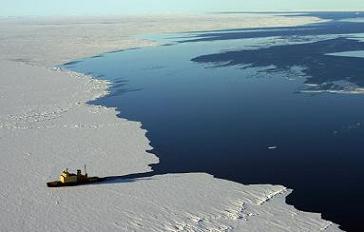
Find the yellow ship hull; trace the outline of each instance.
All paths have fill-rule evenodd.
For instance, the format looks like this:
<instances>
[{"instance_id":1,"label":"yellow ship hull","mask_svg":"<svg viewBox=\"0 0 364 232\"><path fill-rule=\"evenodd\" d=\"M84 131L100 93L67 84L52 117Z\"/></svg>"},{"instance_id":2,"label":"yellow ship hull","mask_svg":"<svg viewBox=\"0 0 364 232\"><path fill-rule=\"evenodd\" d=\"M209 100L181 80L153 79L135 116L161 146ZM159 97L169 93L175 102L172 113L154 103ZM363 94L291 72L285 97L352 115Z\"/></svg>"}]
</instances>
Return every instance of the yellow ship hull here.
<instances>
[{"instance_id":1,"label":"yellow ship hull","mask_svg":"<svg viewBox=\"0 0 364 232\"><path fill-rule=\"evenodd\" d=\"M49 187L62 187L71 186L82 185L89 184L93 183L100 182L102 179L98 177L91 177L81 181L73 182L64 183L60 181L56 181L48 182L47 185Z\"/></svg>"}]
</instances>

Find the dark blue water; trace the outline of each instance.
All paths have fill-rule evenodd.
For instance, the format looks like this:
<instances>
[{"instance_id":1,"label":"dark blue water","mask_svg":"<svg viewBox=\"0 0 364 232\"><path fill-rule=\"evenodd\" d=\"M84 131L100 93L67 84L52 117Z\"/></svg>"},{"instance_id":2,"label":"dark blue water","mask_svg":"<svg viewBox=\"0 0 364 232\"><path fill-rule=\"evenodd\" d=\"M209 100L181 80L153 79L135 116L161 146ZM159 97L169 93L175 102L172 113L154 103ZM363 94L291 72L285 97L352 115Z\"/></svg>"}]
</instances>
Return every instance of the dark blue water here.
<instances>
[{"instance_id":1,"label":"dark blue water","mask_svg":"<svg viewBox=\"0 0 364 232\"><path fill-rule=\"evenodd\" d=\"M364 226L361 222L364 215L363 185L364 173L364 95L350 93L364 86L364 58L326 55L330 53L349 51L364 51L364 44L350 38L364 36L364 23L343 22L341 17L332 13L333 22L290 28L222 31L189 35L178 35L177 43L172 39L164 40L170 45L111 53L66 64L66 68L112 81L111 94L91 103L118 108L121 117L142 122L156 154L160 159L160 163L152 166L154 174L196 172L207 172L217 177L246 184L281 184L295 190L286 200L300 210L322 213L323 217L341 225L343 229L350 231L364 231ZM358 14L346 13L352 18Z\"/></svg>"}]
</instances>

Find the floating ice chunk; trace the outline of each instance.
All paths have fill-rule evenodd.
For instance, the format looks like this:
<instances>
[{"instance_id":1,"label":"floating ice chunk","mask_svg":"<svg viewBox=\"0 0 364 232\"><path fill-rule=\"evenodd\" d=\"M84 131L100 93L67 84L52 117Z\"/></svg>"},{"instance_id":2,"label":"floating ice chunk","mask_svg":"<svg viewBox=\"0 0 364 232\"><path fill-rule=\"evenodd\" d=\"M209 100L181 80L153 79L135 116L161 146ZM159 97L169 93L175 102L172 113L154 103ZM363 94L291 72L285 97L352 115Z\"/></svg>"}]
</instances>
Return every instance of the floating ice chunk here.
<instances>
[{"instance_id":1,"label":"floating ice chunk","mask_svg":"<svg viewBox=\"0 0 364 232\"><path fill-rule=\"evenodd\" d=\"M275 150L279 147L275 146L269 146L268 149L271 150Z\"/></svg>"}]
</instances>

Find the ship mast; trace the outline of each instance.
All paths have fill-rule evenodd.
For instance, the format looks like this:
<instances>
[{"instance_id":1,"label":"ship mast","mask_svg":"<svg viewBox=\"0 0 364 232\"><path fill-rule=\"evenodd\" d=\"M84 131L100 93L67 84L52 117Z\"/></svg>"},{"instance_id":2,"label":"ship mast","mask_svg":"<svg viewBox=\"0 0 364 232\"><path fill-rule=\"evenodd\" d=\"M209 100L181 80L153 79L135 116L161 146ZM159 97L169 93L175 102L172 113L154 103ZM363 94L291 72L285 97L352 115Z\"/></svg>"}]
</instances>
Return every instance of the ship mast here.
<instances>
[{"instance_id":1,"label":"ship mast","mask_svg":"<svg viewBox=\"0 0 364 232\"><path fill-rule=\"evenodd\" d=\"M84 169L85 175L87 175L86 166L86 164L84 164Z\"/></svg>"}]
</instances>

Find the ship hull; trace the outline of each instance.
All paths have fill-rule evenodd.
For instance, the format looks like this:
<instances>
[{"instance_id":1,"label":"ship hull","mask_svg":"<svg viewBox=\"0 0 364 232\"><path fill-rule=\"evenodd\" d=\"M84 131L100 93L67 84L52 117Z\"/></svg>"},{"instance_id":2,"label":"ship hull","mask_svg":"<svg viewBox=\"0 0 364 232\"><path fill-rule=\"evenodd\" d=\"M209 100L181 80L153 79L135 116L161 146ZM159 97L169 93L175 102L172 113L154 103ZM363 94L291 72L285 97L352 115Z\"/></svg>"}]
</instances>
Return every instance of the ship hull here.
<instances>
[{"instance_id":1,"label":"ship hull","mask_svg":"<svg viewBox=\"0 0 364 232\"><path fill-rule=\"evenodd\" d=\"M48 187L63 187L72 186L83 185L95 183L100 182L102 179L98 177L91 177L86 180L70 183L62 183L61 181L57 181L49 182L47 184Z\"/></svg>"}]
</instances>

